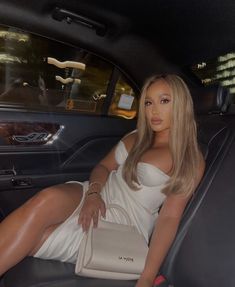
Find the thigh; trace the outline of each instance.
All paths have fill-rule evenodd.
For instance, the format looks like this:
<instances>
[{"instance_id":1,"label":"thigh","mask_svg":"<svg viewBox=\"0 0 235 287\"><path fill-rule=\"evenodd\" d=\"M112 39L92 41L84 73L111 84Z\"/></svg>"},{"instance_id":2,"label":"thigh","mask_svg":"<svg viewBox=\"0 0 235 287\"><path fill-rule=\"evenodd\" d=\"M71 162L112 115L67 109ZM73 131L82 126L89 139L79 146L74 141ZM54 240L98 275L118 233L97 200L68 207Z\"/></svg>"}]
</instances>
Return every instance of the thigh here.
<instances>
[{"instance_id":1,"label":"thigh","mask_svg":"<svg viewBox=\"0 0 235 287\"><path fill-rule=\"evenodd\" d=\"M43 217L47 216L47 220L47 224L46 224L41 236L38 240L33 249L29 255L33 255L39 250L42 245L54 230L64 222L73 212L78 206L81 202L83 194L82 185L74 183L66 183L68 184L63 184L51 187L42 191L32 200L39 201L37 197L41 197L44 202L44 199L47 203L47 211L45 211ZM50 215L46 215L49 211Z\"/></svg>"},{"instance_id":2,"label":"thigh","mask_svg":"<svg viewBox=\"0 0 235 287\"><path fill-rule=\"evenodd\" d=\"M38 220L42 219L44 222L46 218L47 227L51 225L57 224L63 222L69 216L70 216L80 203L83 195L83 188L81 184L75 183L65 183L67 184L62 184L50 187L45 189L40 192L34 197L29 201L30 209L35 208L35 215L39 217Z\"/></svg>"},{"instance_id":3,"label":"thigh","mask_svg":"<svg viewBox=\"0 0 235 287\"><path fill-rule=\"evenodd\" d=\"M61 225L63 223L57 223L59 224L52 225L46 228L43 233L41 237L39 238L34 247L30 252L28 255L30 256L34 256L43 244L55 229Z\"/></svg>"}]
</instances>

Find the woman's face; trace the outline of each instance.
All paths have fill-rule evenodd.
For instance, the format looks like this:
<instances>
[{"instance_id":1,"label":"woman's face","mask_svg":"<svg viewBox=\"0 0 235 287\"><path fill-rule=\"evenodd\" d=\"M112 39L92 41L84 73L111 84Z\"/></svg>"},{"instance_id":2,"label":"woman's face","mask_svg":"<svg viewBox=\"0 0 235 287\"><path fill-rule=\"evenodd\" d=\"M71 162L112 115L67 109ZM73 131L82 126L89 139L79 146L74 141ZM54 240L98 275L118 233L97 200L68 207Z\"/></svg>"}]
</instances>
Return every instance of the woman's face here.
<instances>
[{"instance_id":1,"label":"woman's face","mask_svg":"<svg viewBox=\"0 0 235 287\"><path fill-rule=\"evenodd\" d=\"M145 111L147 120L153 131L158 133L163 132L169 132L171 122L172 106L173 99L171 90L169 86L165 80L159 79L148 88L145 100Z\"/></svg>"}]
</instances>

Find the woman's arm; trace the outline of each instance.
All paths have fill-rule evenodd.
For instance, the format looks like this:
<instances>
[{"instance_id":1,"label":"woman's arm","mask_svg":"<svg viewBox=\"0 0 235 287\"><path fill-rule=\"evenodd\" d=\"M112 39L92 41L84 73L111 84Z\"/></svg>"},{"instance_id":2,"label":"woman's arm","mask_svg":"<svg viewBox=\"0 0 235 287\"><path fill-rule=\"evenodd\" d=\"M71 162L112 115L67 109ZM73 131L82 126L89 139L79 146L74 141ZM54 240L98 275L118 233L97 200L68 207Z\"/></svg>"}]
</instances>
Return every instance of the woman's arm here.
<instances>
[{"instance_id":1,"label":"woman's arm","mask_svg":"<svg viewBox=\"0 0 235 287\"><path fill-rule=\"evenodd\" d=\"M95 187L96 185L96 189L99 193L101 191L102 187L105 183L111 171L115 170L119 167L115 159L115 153L116 145L101 161L93 170L91 173L89 182ZM129 133L122 138L121 141L123 142L128 153L133 146L136 139L136 131ZM97 183L97 182L101 184L94 184L92 183ZM97 186L100 185L99 187Z\"/></svg>"},{"instance_id":2,"label":"woman's arm","mask_svg":"<svg viewBox=\"0 0 235 287\"><path fill-rule=\"evenodd\" d=\"M149 287L153 285L153 282L166 255L175 237L183 211L189 199L190 198L180 195L169 195L166 199L162 207L159 215L157 219L151 240L144 270L136 286L137 287Z\"/></svg>"},{"instance_id":3,"label":"woman's arm","mask_svg":"<svg viewBox=\"0 0 235 287\"><path fill-rule=\"evenodd\" d=\"M100 195L102 189L106 182L111 171L117 169L118 165L115 159L115 146L94 168L91 173L89 181L89 186L84 203L79 215L78 223L81 224L84 231L87 231L89 227L92 219L95 227L97 226L99 213L99 211L104 218L106 210L105 208L105 204Z\"/></svg>"},{"instance_id":4,"label":"woman's arm","mask_svg":"<svg viewBox=\"0 0 235 287\"><path fill-rule=\"evenodd\" d=\"M115 158L115 152L116 146L112 148L112 149L95 167L92 171L90 175L89 182L91 187L93 187L92 190L95 189L99 193L106 182L109 175L111 171L116 170L118 167L118 165Z\"/></svg>"},{"instance_id":5,"label":"woman's arm","mask_svg":"<svg viewBox=\"0 0 235 287\"><path fill-rule=\"evenodd\" d=\"M118 164L115 158L115 153L116 145L95 167L92 171L90 176L89 183L89 188L86 196L85 201L80 213L78 223L82 225L84 231L87 231L89 227L92 219L95 227L97 226L98 222L99 210L104 218L106 211L105 204L100 195L100 193L108 178L110 173L118 168ZM136 134L132 132L126 135L122 139L128 152L132 147L136 138Z\"/></svg>"},{"instance_id":6,"label":"woman's arm","mask_svg":"<svg viewBox=\"0 0 235 287\"><path fill-rule=\"evenodd\" d=\"M168 195L162 207L159 215L157 219L152 237L150 242L149 251L146 260L145 267L135 287L151 287L155 278L164 259L175 237L182 215L185 208L191 196L179 195L174 195L170 194L172 195ZM195 190L198 185L203 175L204 171L204 160L202 162L195 185Z\"/></svg>"}]
</instances>

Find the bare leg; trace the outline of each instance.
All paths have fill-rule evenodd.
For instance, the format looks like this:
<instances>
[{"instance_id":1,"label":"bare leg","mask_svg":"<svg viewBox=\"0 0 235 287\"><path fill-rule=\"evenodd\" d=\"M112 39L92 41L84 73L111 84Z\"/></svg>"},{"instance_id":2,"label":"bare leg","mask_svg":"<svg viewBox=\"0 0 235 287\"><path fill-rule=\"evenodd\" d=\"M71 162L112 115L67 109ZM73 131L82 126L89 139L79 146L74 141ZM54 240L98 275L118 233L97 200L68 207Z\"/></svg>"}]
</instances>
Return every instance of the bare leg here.
<instances>
[{"instance_id":1,"label":"bare leg","mask_svg":"<svg viewBox=\"0 0 235 287\"><path fill-rule=\"evenodd\" d=\"M72 184L65 184L45 189L33 197L23 205L8 216L5 220L0 223L0 276L28 255L33 254L42 244L53 230L67 218L76 208L80 202L82 197L82 189L80 185L71 183Z\"/></svg>"}]
</instances>

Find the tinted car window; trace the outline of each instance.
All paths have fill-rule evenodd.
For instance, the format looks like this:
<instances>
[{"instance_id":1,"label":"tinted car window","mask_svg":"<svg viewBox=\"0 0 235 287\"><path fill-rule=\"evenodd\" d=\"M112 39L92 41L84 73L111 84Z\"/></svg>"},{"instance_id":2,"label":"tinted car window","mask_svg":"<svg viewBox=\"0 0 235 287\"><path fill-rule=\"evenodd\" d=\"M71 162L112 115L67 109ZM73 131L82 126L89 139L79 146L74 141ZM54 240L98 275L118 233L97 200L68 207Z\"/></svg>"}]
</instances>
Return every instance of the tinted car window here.
<instances>
[{"instance_id":1,"label":"tinted car window","mask_svg":"<svg viewBox=\"0 0 235 287\"><path fill-rule=\"evenodd\" d=\"M233 103L235 103L235 53L231 52L220 56L215 58L204 60L199 63L196 64L191 67L192 72L200 79L201 83L205 86L209 86L218 83L222 86L226 87L229 89Z\"/></svg>"},{"instance_id":2,"label":"tinted car window","mask_svg":"<svg viewBox=\"0 0 235 287\"><path fill-rule=\"evenodd\" d=\"M137 100L132 87L120 74L119 81L112 81L113 70L116 69L113 65L99 57L81 48L76 48L69 46L13 28L0 26L0 107L12 106L15 108L25 108L31 110L74 112L100 114L103 112L103 107L104 103L108 97L113 97L112 105L109 110L108 115L120 116L127 119L135 117L137 105L136 104ZM119 102L123 94L132 97L129 106L114 104ZM113 90L115 95L108 95L107 93L110 83L115 86Z\"/></svg>"},{"instance_id":3,"label":"tinted car window","mask_svg":"<svg viewBox=\"0 0 235 287\"><path fill-rule=\"evenodd\" d=\"M137 109L138 103L137 96L130 84L127 81L123 76L120 76L120 77L116 85L116 86L112 101L109 111L109 115L115 115L123 117L127 119L131 119L135 117L137 113Z\"/></svg>"}]
</instances>

